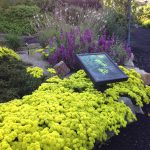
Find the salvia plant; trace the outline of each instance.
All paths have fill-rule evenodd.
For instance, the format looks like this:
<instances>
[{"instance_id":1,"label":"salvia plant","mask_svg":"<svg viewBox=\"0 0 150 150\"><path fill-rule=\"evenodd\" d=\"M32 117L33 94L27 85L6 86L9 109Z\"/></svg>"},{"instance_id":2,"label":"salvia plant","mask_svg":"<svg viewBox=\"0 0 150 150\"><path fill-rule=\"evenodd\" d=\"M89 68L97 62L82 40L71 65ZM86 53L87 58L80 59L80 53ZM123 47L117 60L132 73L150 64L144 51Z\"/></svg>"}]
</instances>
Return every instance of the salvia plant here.
<instances>
[{"instance_id":1,"label":"salvia plant","mask_svg":"<svg viewBox=\"0 0 150 150\"><path fill-rule=\"evenodd\" d=\"M125 44L121 44L117 42L114 36L108 36L110 35L106 32L105 32L97 39L95 39L92 30L88 29L85 29L82 33L80 29L81 28L77 28L73 29L69 32L65 32L61 30L60 37L54 37L50 39L49 46L50 49L55 47L55 49L54 53L49 56L49 63L51 64L55 64L63 60L70 68L74 70L78 69L78 64L76 59L75 54L80 53L91 53L102 52L106 52L111 55L114 60L120 65L122 65L127 61L130 56L131 51L129 46L128 48ZM117 59L114 58L118 57L117 58ZM119 55L122 54L124 55Z\"/></svg>"}]
</instances>

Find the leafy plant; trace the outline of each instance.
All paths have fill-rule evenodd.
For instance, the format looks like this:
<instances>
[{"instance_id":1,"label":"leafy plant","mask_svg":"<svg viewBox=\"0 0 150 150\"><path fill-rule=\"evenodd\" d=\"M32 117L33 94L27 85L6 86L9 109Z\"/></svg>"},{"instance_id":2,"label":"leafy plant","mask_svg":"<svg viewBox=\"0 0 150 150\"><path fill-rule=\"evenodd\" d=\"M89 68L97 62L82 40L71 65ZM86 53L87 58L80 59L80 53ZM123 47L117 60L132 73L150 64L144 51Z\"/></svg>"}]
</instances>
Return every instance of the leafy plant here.
<instances>
[{"instance_id":1,"label":"leafy plant","mask_svg":"<svg viewBox=\"0 0 150 150\"><path fill-rule=\"evenodd\" d=\"M117 60L118 65L119 64L124 64L125 60L126 60L129 58L130 54L130 52L128 48L122 46L120 49L118 47L118 51L125 53L125 55L118 55L113 48L117 43L115 40L114 36L110 37L107 33L105 33L97 39L96 43L94 37L92 30L88 29L87 29L82 32L81 32L79 28L76 28L70 32L65 32L61 31L60 36L59 38L55 37L54 38L50 40L50 45L49 43L50 48L55 46L56 50L53 54L49 56L49 60L50 64L55 64L62 60L73 70L78 69L78 67L79 67L76 59L75 54L80 53L87 53L102 52L106 52L112 56L115 60L115 57L119 58Z\"/></svg>"},{"instance_id":2,"label":"leafy plant","mask_svg":"<svg viewBox=\"0 0 150 150\"><path fill-rule=\"evenodd\" d=\"M49 41L49 39L55 36L58 37L59 36L59 32L58 32L57 28L47 28L45 29L39 33L39 40L42 46L45 47L48 45Z\"/></svg>"},{"instance_id":3,"label":"leafy plant","mask_svg":"<svg viewBox=\"0 0 150 150\"><path fill-rule=\"evenodd\" d=\"M19 56L12 50L7 48L1 47L0 48L0 102L5 102L15 98L20 98L25 95L28 94L33 93L31 92L38 88L39 85L44 81L45 77L43 76L40 78L34 78L33 76L26 72L26 65L21 61Z\"/></svg>"},{"instance_id":4,"label":"leafy plant","mask_svg":"<svg viewBox=\"0 0 150 150\"><path fill-rule=\"evenodd\" d=\"M32 20L34 15L39 12L39 8L36 6L28 6L22 5L19 5L15 6L11 6L6 9L2 9L0 12L0 21L1 19L0 26L0 32L8 33L23 34L30 34L35 32L35 31L31 24Z\"/></svg>"},{"instance_id":5,"label":"leafy plant","mask_svg":"<svg viewBox=\"0 0 150 150\"><path fill-rule=\"evenodd\" d=\"M137 22L143 26L143 27L150 28L150 4L149 4L142 6L138 7L138 8L135 14L136 16Z\"/></svg>"},{"instance_id":6,"label":"leafy plant","mask_svg":"<svg viewBox=\"0 0 150 150\"><path fill-rule=\"evenodd\" d=\"M7 47L11 48L12 49L17 50L21 45L21 40L19 36L14 34L9 34L5 37L6 39L6 43Z\"/></svg>"}]
</instances>

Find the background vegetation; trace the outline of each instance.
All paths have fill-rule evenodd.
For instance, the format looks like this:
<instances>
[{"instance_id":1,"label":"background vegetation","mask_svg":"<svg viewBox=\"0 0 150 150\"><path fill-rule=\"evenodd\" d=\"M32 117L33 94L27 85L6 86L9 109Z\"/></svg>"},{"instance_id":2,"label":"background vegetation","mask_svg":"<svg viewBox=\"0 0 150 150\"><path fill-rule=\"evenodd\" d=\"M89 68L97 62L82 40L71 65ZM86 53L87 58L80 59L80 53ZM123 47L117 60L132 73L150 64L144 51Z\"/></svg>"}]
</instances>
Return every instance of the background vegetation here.
<instances>
[{"instance_id":1,"label":"background vegetation","mask_svg":"<svg viewBox=\"0 0 150 150\"><path fill-rule=\"evenodd\" d=\"M5 102L16 98L20 98L25 95L30 94L36 89L37 89L42 82L43 82L45 77L44 76L40 78L35 78L26 71L26 64L25 64L21 61L16 53L11 50L8 49L3 47L0 47L0 69L0 102Z\"/></svg>"}]
</instances>

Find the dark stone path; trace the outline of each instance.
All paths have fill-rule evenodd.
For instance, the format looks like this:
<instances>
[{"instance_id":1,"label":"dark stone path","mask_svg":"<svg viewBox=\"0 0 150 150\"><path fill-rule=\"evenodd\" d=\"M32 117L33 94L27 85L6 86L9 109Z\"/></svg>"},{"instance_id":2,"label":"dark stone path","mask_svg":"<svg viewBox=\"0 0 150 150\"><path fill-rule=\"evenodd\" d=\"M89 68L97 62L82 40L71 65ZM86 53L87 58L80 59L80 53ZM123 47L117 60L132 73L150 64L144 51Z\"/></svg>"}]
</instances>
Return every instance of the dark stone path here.
<instances>
[{"instance_id":1,"label":"dark stone path","mask_svg":"<svg viewBox=\"0 0 150 150\"><path fill-rule=\"evenodd\" d=\"M131 42L132 40L131 44L132 50L135 56L135 60L134 61L135 65L141 69L143 69L148 72L150 72L150 29L145 29L140 28L136 29L133 29L133 31L131 35Z\"/></svg>"}]
</instances>

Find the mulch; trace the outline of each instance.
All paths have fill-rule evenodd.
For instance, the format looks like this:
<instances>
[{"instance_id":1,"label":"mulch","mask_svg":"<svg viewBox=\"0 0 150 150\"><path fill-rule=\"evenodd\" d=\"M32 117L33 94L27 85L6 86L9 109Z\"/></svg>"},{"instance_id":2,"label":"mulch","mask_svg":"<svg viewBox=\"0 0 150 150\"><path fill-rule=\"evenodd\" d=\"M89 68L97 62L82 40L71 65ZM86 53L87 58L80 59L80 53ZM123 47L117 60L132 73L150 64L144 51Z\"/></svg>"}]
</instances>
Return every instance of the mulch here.
<instances>
[{"instance_id":1,"label":"mulch","mask_svg":"<svg viewBox=\"0 0 150 150\"><path fill-rule=\"evenodd\" d=\"M104 144L101 148L97 148L97 150L150 150L150 116L148 116L148 113L150 113L150 105L146 105L143 109L145 114L144 115L138 114L137 117L138 121L135 122L128 125L127 126L126 128L122 128L119 135L113 137ZM139 29L134 29L131 38L132 36L132 43L131 48L132 46L132 51L134 54L135 58L134 62L135 66L145 70L146 71L150 73L150 29L146 29L138 28Z\"/></svg>"},{"instance_id":2,"label":"mulch","mask_svg":"<svg viewBox=\"0 0 150 150\"><path fill-rule=\"evenodd\" d=\"M150 150L150 116L148 116L148 112L150 112L150 105L146 105L148 106L145 106L145 113L144 115L138 114L137 117L138 121L135 122L128 125L127 126L126 128L122 128L120 131L120 134L117 136L112 137L112 138L105 143L99 150Z\"/></svg>"}]
</instances>

